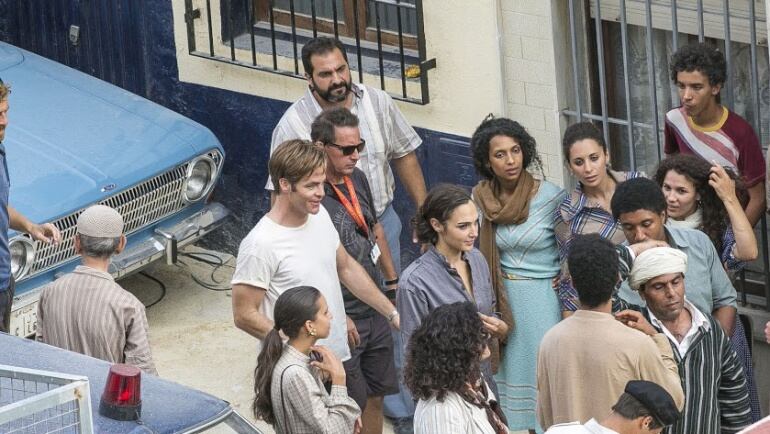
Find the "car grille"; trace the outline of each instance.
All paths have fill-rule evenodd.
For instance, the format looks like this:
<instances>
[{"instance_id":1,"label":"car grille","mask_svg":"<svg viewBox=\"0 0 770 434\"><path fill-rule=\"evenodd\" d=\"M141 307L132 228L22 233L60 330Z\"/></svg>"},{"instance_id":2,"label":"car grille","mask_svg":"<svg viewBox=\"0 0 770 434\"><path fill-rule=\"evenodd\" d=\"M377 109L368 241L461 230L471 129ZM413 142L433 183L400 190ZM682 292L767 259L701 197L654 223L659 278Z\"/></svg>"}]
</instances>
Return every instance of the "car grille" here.
<instances>
[{"instance_id":1,"label":"car grille","mask_svg":"<svg viewBox=\"0 0 770 434\"><path fill-rule=\"evenodd\" d=\"M145 181L129 189L118 193L99 202L117 210L124 217L124 233L127 235L145 227L186 207L188 203L181 197L189 161L168 171ZM28 274L30 276L51 268L76 256L74 248L74 238L78 216L86 209L84 208L71 214L54 221L54 225L61 231L62 240L57 246L35 240L36 253L34 262ZM215 150L208 154L220 168L222 159L221 154Z\"/></svg>"}]
</instances>

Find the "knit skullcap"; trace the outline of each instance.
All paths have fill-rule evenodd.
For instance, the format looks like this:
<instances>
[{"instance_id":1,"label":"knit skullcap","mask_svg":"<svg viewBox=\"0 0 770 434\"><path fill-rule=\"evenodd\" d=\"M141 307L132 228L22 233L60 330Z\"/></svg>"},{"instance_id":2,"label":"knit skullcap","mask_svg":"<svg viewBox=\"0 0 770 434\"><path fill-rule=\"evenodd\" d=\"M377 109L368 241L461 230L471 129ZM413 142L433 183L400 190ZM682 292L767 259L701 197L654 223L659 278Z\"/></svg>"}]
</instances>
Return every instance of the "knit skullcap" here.
<instances>
[{"instance_id":1,"label":"knit skullcap","mask_svg":"<svg viewBox=\"0 0 770 434\"><path fill-rule=\"evenodd\" d=\"M77 233L87 236L105 238L115 238L121 236L123 232L124 224L122 216L115 210L105 205L93 205L85 210L79 217L77 223Z\"/></svg>"}]
</instances>

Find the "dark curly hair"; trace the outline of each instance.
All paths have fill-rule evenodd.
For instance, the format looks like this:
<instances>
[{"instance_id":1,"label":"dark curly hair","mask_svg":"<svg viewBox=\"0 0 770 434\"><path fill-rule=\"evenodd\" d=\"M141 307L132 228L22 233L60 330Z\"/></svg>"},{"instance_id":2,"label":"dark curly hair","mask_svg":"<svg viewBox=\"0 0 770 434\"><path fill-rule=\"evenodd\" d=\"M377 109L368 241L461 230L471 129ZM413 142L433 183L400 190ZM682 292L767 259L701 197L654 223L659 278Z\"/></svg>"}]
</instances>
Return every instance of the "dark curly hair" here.
<instances>
[{"instance_id":1,"label":"dark curly hair","mask_svg":"<svg viewBox=\"0 0 770 434\"><path fill-rule=\"evenodd\" d=\"M607 154L607 146L602 133L593 123L586 121L570 125L565 132L562 141L562 150L566 162L569 163L570 159L570 149L575 142L587 139L594 140Z\"/></svg>"},{"instance_id":2,"label":"dark curly hair","mask_svg":"<svg viewBox=\"0 0 770 434\"><path fill-rule=\"evenodd\" d=\"M659 186L652 180L642 177L627 180L618 184L611 200L611 207L614 220L618 220L620 215L626 213L631 213L640 210L645 210L653 212L657 214L663 213L667 208L665 198Z\"/></svg>"},{"instance_id":3,"label":"dark curly hair","mask_svg":"<svg viewBox=\"0 0 770 434\"><path fill-rule=\"evenodd\" d=\"M669 171L673 171L687 178L693 185L700 198L703 215L703 224L702 231L708 235L718 252L722 252L722 238L729 219L725 206L709 183L711 164L701 158L693 155L677 154L661 161L653 178L656 183L662 188L664 180ZM735 182L736 188L736 195L740 198L747 195L742 180L729 168L724 169Z\"/></svg>"},{"instance_id":4,"label":"dark curly hair","mask_svg":"<svg viewBox=\"0 0 770 434\"><path fill-rule=\"evenodd\" d=\"M415 229L418 239L422 243L428 243L435 244L438 240L438 234L430 224L430 220L434 218L439 221L442 225L446 222L457 207L474 201L466 189L460 186L451 184L439 184L430 190L423 203L418 210L414 221Z\"/></svg>"},{"instance_id":5,"label":"dark curly hair","mask_svg":"<svg viewBox=\"0 0 770 434\"><path fill-rule=\"evenodd\" d=\"M568 257L568 267L572 282L577 291L582 307L593 308L609 301L619 278L618 270L619 264L619 257L614 245L608 240L595 233L590 234L578 235L571 241Z\"/></svg>"},{"instance_id":6,"label":"dark curly hair","mask_svg":"<svg viewBox=\"0 0 770 434\"><path fill-rule=\"evenodd\" d=\"M523 165L526 170L530 164L534 163L535 167L542 171L542 162L536 148L536 140L528 133L524 127L517 122L507 118L494 118L491 114L477 127L470 140L471 153L477 173L484 178L490 180L494 179L494 175L489 166L489 149L491 140L496 136L506 136L515 140L521 148L523 155Z\"/></svg>"},{"instance_id":7,"label":"dark curly hair","mask_svg":"<svg viewBox=\"0 0 770 434\"><path fill-rule=\"evenodd\" d=\"M480 359L486 343L482 322L475 305L470 302L459 302L438 307L429 314L411 336L408 344L404 374L405 382L415 398L426 400L435 396L438 401L442 402L450 391L464 396L466 383L474 384L481 377L480 368Z\"/></svg>"},{"instance_id":8,"label":"dark curly hair","mask_svg":"<svg viewBox=\"0 0 770 434\"><path fill-rule=\"evenodd\" d=\"M726 63L723 53L712 46L705 43L698 43L684 46L678 49L672 56L670 64L670 69L671 79L673 83L677 83L677 76L679 72L688 72L699 71L708 77L710 86L723 85L727 78Z\"/></svg>"}]
</instances>

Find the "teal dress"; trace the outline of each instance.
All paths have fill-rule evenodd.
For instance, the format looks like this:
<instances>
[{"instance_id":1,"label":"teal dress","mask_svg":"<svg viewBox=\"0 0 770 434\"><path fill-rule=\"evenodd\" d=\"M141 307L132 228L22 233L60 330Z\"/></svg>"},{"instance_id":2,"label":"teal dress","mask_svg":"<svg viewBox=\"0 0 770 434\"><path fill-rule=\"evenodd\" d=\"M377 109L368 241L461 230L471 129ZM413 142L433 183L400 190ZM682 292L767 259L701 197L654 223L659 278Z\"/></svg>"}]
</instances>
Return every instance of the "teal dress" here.
<instances>
[{"instance_id":1,"label":"teal dress","mask_svg":"<svg viewBox=\"0 0 770 434\"><path fill-rule=\"evenodd\" d=\"M502 225L496 227L496 243L499 250L504 285L515 322L514 330L509 334L501 359L499 370L495 377L499 393L499 401L508 421L508 426L512 431L532 429L542 432L536 420L536 364L539 345L545 333L561 319L560 303L552 284L553 279L560 271L559 255L554 232L556 210L566 194L564 190L546 181L541 181L538 191L530 204L528 219L521 225Z\"/></svg>"}]
</instances>

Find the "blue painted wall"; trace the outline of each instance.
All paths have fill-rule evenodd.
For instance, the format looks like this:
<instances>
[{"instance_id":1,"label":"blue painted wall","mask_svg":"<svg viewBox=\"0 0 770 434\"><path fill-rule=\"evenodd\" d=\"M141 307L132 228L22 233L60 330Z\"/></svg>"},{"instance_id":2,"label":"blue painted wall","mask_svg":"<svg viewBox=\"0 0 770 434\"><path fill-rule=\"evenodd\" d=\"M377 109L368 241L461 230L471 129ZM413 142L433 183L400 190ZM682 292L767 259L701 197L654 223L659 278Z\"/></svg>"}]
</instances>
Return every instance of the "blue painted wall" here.
<instances>
[{"instance_id":1,"label":"blue painted wall","mask_svg":"<svg viewBox=\"0 0 770 434\"><path fill-rule=\"evenodd\" d=\"M66 64L125 88L189 117L211 129L223 144L227 155L221 182L214 196L233 211L234 219L223 229L209 236L207 241L211 246L234 253L242 239L269 207L269 197L263 188L266 182L270 138L272 130L289 103L197 85L178 82L171 2L166 0L64 0L53 2L46 0L0 0L0 39ZM429 130L417 129L425 141L418 153L429 185L441 182L454 182L472 186L475 180L467 148L468 139ZM415 210L401 185L397 189L395 206L406 228ZM410 230L405 229L402 235L403 264L410 262L418 252L410 241ZM68 36L71 24L80 27L80 42L72 46Z\"/></svg>"}]
</instances>

